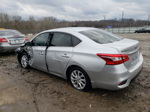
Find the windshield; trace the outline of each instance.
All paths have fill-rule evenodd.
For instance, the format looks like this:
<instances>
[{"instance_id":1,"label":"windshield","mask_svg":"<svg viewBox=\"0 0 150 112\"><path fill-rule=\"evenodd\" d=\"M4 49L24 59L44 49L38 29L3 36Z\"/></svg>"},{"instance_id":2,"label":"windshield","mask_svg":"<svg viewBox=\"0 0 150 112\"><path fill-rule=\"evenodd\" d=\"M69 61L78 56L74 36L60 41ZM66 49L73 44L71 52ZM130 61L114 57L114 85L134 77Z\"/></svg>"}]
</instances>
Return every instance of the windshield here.
<instances>
[{"instance_id":1,"label":"windshield","mask_svg":"<svg viewBox=\"0 0 150 112\"><path fill-rule=\"evenodd\" d=\"M13 30L2 30L4 31L0 31L0 36L11 36L14 35L12 36L17 35L22 35L19 31Z\"/></svg>"},{"instance_id":2,"label":"windshield","mask_svg":"<svg viewBox=\"0 0 150 112\"><path fill-rule=\"evenodd\" d=\"M89 30L78 32L89 38L98 43L103 44L112 43L116 41L119 41L123 39L122 37L119 37L107 32L96 29L92 30Z\"/></svg>"}]
</instances>

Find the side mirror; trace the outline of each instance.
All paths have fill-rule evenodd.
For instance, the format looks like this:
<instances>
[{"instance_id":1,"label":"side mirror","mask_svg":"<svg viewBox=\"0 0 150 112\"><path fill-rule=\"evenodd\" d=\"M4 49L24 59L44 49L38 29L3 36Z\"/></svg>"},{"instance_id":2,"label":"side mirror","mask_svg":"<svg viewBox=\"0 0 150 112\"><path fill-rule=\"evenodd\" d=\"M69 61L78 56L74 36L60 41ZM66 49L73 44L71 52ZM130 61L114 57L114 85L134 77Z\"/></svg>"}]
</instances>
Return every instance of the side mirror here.
<instances>
[{"instance_id":1,"label":"side mirror","mask_svg":"<svg viewBox=\"0 0 150 112\"><path fill-rule=\"evenodd\" d=\"M26 41L25 46L32 46L32 43L31 42L27 42Z\"/></svg>"}]
</instances>

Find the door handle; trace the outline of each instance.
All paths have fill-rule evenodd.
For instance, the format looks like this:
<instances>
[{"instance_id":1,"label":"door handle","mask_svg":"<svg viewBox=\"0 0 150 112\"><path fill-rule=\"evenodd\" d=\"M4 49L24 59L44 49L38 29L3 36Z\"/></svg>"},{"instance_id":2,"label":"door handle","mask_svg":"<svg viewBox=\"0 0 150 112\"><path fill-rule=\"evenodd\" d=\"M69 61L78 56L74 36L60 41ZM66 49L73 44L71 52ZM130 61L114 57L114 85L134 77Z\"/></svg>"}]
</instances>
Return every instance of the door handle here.
<instances>
[{"instance_id":1,"label":"door handle","mask_svg":"<svg viewBox=\"0 0 150 112\"><path fill-rule=\"evenodd\" d=\"M44 52L42 51L41 50L40 55L44 55Z\"/></svg>"},{"instance_id":2,"label":"door handle","mask_svg":"<svg viewBox=\"0 0 150 112\"><path fill-rule=\"evenodd\" d=\"M65 58L69 58L69 57L66 53L61 56Z\"/></svg>"}]
</instances>

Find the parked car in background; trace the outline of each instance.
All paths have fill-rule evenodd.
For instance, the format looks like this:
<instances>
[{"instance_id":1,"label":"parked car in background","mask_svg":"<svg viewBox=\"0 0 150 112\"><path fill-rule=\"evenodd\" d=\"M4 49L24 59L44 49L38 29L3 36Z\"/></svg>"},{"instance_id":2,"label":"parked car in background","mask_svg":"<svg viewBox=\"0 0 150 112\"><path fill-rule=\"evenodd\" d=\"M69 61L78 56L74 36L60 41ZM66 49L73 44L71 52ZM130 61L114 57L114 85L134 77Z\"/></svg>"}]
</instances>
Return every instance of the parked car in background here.
<instances>
[{"instance_id":1,"label":"parked car in background","mask_svg":"<svg viewBox=\"0 0 150 112\"><path fill-rule=\"evenodd\" d=\"M22 47L17 49L17 57L19 62L23 68L28 68L29 66L58 76L68 80L75 89L84 91L91 88L102 88L111 90L115 90L122 89L128 86L133 78L137 76L137 74L141 71L142 67L143 59L142 55L139 49L140 48L138 40L133 40L120 37L114 35L105 31L96 28L82 27L78 27L72 28L62 28L44 31L36 35L31 41L27 43Z\"/></svg>"},{"instance_id":2,"label":"parked car in background","mask_svg":"<svg viewBox=\"0 0 150 112\"><path fill-rule=\"evenodd\" d=\"M27 40L28 42L28 38L24 37L26 36L24 35L18 31L17 30L5 29L0 29L0 53L8 52L12 52L16 50L15 49L19 47L24 45Z\"/></svg>"},{"instance_id":3,"label":"parked car in background","mask_svg":"<svg viewBox=\"0 0 150 112\"><path fill-rule=\"evenodd\" d=\"M135 30L135 33L150 33L150 30L149 29L141 28L143 29Z\"/></svg>"}]
</instances>

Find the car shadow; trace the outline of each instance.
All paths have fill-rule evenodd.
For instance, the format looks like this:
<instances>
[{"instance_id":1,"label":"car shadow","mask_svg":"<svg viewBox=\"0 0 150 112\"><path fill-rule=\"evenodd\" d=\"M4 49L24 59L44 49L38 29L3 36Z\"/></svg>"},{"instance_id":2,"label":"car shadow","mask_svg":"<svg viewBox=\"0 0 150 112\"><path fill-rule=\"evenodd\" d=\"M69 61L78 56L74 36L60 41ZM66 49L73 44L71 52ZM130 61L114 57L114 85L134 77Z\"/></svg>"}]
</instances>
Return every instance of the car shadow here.
<instances>
[{"instance_id":1,"label":"car shadow","mask_svg":"<svg viewBox=\"0 0 150 112\"><path fill-rule=\"evenodd\" d=\"M72 91L76 93L84 94L88 94L93 95L98 97L102 97L107 100L111 99L119 101L120 99L126 102L126 101L133 100L134 100L134 98L136 94L137 89L140 89L139 87L137 88L137 85L134 80L132 82L129 87L119 90L114 90L98 89L92 89L85 92L76 90L72 88L68 81L64 79L54 75L55 74L52 74L38 70L33 68L30 68L26 71L30 71L30 73L26 75L30 77L29 82L31 83L35 83L35 84L39 83L43 84L48 82L48 84L61 85L65 89L69 89L68 92L70 91L72 94L71 90ZM47 78L42 79L40 78L45 77ZM28 75L30 74L32 77L32 78ZM19 68L21 68L20 66ZM59 84L56 84L57 83Z\"/></svg>"},{"instance_id":2,"label":"car shadow","mask_svg":"<svg viewBox=\"0 0 150 112\"><path fill-rule=\"evenodd\" d=\"M108 97L109 95L110 97L113 96L117 98L118 98L118 95L122 97L129 91L133 90L131 88L133 87L128 87L120 90L109 90L97 88L93 88L87 91L85 91L86 94L86 92L91 94L104 95L104 97L106 93ZM57 76L56 75L45 72L32 68L30 68L30 69L40 73L41 74L45 73L43 74L46 75L53 80L53 78L56 82L63 83L61 84L67 83L69 87L70 86L71 88L71 86L67 80ZM83 91L80 92L83 92L84 93ZM134 84L134 81L133 82Z\"/></svg>"},{"instance_id":3,"label":"car shadow","mask_svg":"<svg viewBox=\"0 0 150 112\"><path fill-rule=\"evenodd\" d=\"M12 56L17 54L14 52L7 52L5 53L0 53L0 56Z\"/></svg>"}]
</instances>

